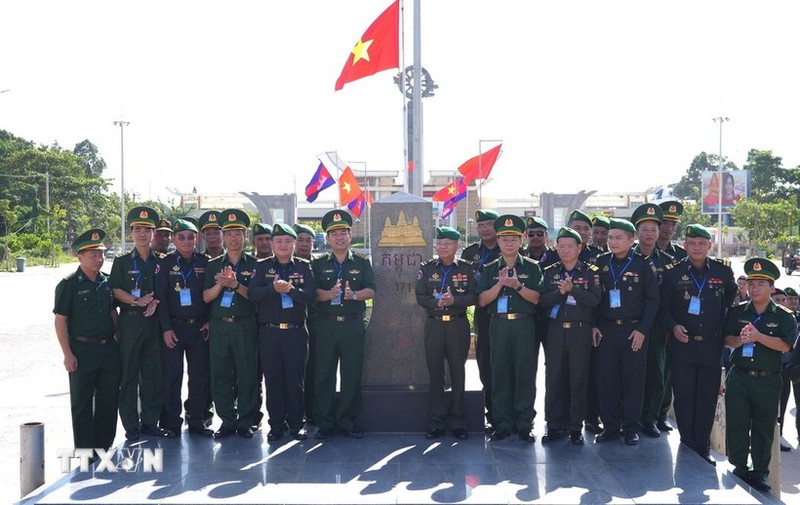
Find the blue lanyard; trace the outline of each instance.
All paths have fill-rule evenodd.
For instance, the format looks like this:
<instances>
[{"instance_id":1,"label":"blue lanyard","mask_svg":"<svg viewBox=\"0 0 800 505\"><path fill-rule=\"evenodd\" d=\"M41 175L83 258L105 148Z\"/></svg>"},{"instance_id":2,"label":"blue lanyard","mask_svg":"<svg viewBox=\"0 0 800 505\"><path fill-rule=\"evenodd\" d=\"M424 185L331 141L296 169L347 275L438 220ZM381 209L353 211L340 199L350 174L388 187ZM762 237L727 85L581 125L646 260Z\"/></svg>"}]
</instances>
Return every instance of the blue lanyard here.
<instances>
[{"instance_id":1,"label":"blue lanyard","mask_svg":"<svg viewBox=\"0 0 800 505\"><path fill-rule=\"evenodd\" d=\"M697 279L694 274L691 270L691 268L690 267L689 272L689 273L692 278L694 283L698 289L698 295L699 297L704 287L707 280L710 272L708 270L704 278L702 283L698 284Z\"/></svg>"},{"instance_id":2,"label":"blue lanyard","mask_svg":"<svg viewBox=\"0 0 800 505\"><path fill-rule=\"evenodd\" d=\"M618 276L615 272L615 269L613 265L614 258L613 255L609 262L609 266L614 284L614 289L618 288L617 287L617 282L627 269L630 265L634 256L632 250L629 254L628 261L622 269Z\"/></svg>"},{"instance_id":3,"label":"blue lanyard","mask_svg":"<svg viewBox=\"0 0 800 505\"><path fill-rule=\"evenodd\" d=\"M444 290L446 283L448 275L455 265L451 265L446 271L440 264L440 270L442 271L443 275L443 276L440 288L440 293L444 293Z\"/></svg>"},{"instance_id":4,"label":"blue lanyard","mask_svg":"<svg viewBox=\"0 0 800 505\"><path fill-rule=\"evenodd\" d=\"M495 249L488 250L488 252L483 256L478 264L477 269L480 269L488 258L496 248L495 246ZM484 246L482 244L479 248L479 254L480 256L482 250L484 250Z\"/></svg>"},{"instance_id":5,"label":"blue lanyard","mask_svg":"<svg viewBox=\"0 0 800 505\"><path fill-rule=\"evenodd\" d=\"M755 326L763 317L766 313L766 309L765 312L760 315L759 314L756 318L756 314L753 312L754 317L752 321L753 326Z\"/></svg>"},{"instance_id":6,"label":"blue lanyard","mask_svg":"<svg viewBox=\"0 0 800 505\"><path fill-rule=\"evenodd\" d=\"M294 267L294 264L290 261L286 270L286 271L282 268L280 262L279 264L276 259L276 266L282 280L288 280L289 277L293 271Z\"/></svg>"},{"instance_id":7,"label":"blue lanyard","mask_svg":"<svg viewBox=\"0 0 800 505\"><path fill-rule=\"evenodd\" d=\"M336 275L337 273L337 279L341 279L342 270L343 270L345 263L346 265L347 260L345 258L345 261L340 265L336 259L334 259L334 263L335 267L337 270Z\"/></svg>"},{"instance_id":8,"label":"blue lanyard","mask_svg":"<svg viewBox=\"0 0 800 505\"><path fill-rule=\"evenodd\" d=\"M134 265L135 271L139 272L135 279L135 288L138 289L140 284L140 281L143 275L143 274L146 269L150 259L150 256L145 261L142 269L140 271L138 267L138 262L136 258L133 258Z\"/></svg>"},{"instance_id":9,"label":"blue lanyard","mask_svg":"<svg viewBox=\"0 0 800 505\"><path fill-rule=\"evenodd\" d=\"M178 265L181 275L183 279L184 287L188 287L188 279L193 271L196 263L196 258L194 258L187 273L185 275L183 269L180 263L180 258L179 254L176 258L176 264Z\"/></svg>"},{"instance_id":10,"label":"blue lanyard","mask_svg":"<svg viewBox=\"0 0 800 505\"><path fill-rule=\"evenodd\" d=\"M562 264L562 272L561 279L564 280L567 276L567 271L565 270L564 269ZM569 273L569 278L572 279L573 279L575 273L575 269L574 269L570 272Z\"/></svg>"}]
</instances>

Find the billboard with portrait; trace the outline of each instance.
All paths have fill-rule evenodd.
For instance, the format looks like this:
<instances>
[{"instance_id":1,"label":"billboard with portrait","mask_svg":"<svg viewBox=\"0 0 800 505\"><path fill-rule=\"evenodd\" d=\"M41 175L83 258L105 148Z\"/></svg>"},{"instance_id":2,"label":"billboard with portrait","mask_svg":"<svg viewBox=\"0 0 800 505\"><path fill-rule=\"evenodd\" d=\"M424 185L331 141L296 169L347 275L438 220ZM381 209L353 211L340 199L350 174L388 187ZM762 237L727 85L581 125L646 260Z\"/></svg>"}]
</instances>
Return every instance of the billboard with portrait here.
<instances>
[{"instance_id":1,"label":"billboard with portrait","mask_svg":"<svg viewBox=\"0 0 800 505\"><path fill-rule=\"evenodd\" d=\"M750 170L736 170L734 171L725 171L721 172L723 184L722 185L722 213L730 213L738 200L749 196L750 184ZM715 214L719 213L719 191L720 185L719 183L720 173L716 171L704 171L701 177L702 197L702 212L705 213Z\"/></svg>"}]
</instances>

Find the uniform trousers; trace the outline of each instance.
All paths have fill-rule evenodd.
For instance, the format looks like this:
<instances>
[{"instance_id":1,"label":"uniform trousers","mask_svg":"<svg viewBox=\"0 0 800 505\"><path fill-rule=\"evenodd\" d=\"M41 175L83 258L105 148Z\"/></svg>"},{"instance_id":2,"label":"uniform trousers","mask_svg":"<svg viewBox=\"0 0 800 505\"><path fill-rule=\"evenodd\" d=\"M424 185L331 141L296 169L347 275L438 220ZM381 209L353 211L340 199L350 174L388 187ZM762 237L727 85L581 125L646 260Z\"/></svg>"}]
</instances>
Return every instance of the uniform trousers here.
<instances>
[{"instance_id":1,"label":"uniform trousers","mask_svg":"<svg viewBox=\"0 0 800 505\"><path fill-rule=\"evenodd\" d=\"M640 420L643 425L650 424L656 424L659 420L667 386L666 351L666 332L662 326L657 324L647 336L649 342L647 354L647 366L644 390L643 407Z\"/></svg>"},{"instance_id":2,"label":"uniform trousers","mask_svg":"<svg viewBox=\"0 0 800 505\"><path fill-rule=\"evenodd\" d=\"M569 323L571 328L565 328L561 321L551 321L548 327L545 376L546 383L545 398L545 418L548 429L575 431L580 431L587 406L587 394L589 379L589 366L592 346L591 323Z\"/></svg>"},{"instance_id":3,"label":"uniform trousers","mask_svg":"<svg viewBox=\"0 0 800 505\"><path fill-rule=\"evenodd\" d=\"M534 415L533 404L533 388L535 343L535 329L532 317L510 320L492 316L490 323L492 382L492 407L494 418L494 429L499 430L516 430L522 432L528 431L532 428Z\"/></svg>"},{"instance_id":4,"label":"uniform trousers","mask_svg":"<svg viewBox=\"0 0 800 505\"><path fill-rule=\"evenodd\" d=\"M304 384L304 377L308 348L308 334L305 327L283 329L261 325L259 331L259 352L266 385L266 405L270 427L277 430L282 430L285 422L293 430L300 430L303 426Z\"/></svg>"},{"instance_id":5,"label":"uniform trousers","mask_svg":"<svg viewBox=\"0 0 800 505\"><path fill-rule=\"evenodd\" d=\"M424 327L426 361L430 379L429 406L429 428L445 430L448 425L452 429L465 429L465 366L469 351L470 339L469 323L467 317L459 317L446 321L430 317L425 320ZM452 392L448 401L445 391L445 362L449 373Z\"/></svg>"},{"instance_id":6,"label":"uniform trousers","mask_svg":"<svg viewBox=\"0 0 800 505\"><path fill-rule=\"evenodd\" d=\"M78 362L77 370L69 374L71 413L72 419L73 439L75 448L110 448L113 444L116 435L121 363L118 344L115 340L106 344L87 343L70 340L70 347Z\"/></svg>"},{"instance_id":7,"label":"uniform trousers","mask_svg":"<svg viewBox=\"0 0 800 505\"><path fill-rule=\"evenodd\" d=\"M208 400L209 379L209 345L200 329L201 325L173 319L173 330L178 340L174 348L164 346L162 350L164 370L164 401L160 425L164 429L179 430L183 421L181 417L181 395L184 371L184 356L188 375L188 396L185 403L185 407L188 414L186 422L193 426L202 428L204 411Z\"/></svg>"},{"instance_id":8,"label":"uniform trousers","mask_svg":"<svg viewBox=\"0 0 800 505\"><path fill-rule=\"evenodd\" d=\"M233 429L251 427L253 423L253 413L257 408L257 382L261 379L257 377L258 357L257 330L254 316L248 316L229 323L218 318L212 318L210 322L209 342L211 390L216 412L222 420L222 427Z\"/></svg>"},{"instance_id":9,"label":"uniform trousers","mask_svg":"<svg viewBox=\"0 0 800 505\"><path fill-rule=\"evenodd\" d=\"M476 334L476 361L478 368L480 381L483 387L484 404L486 421L489 425L494 425L494 420L492 402L492 378L491 355L491 344L489 334L490 316L486 307L476 307L474 311L474 323Z\"/></svg>"},{"instance_id":10,"label":"uniform trousers","mask_svg":"<svg viewBox=\"0 0 800 505\"><path fill-rule=\"evenodd\" d=\"M163 374L162 353L163 341L158 320L155 316L146 318L141 315L127 314L123 312L119 318L119 348L121 360L121 377L119 401L119 414L125 431L135 431L140 429L140 424L155 426L159 421L163 403ZM139 403L141 407L141 420L139 413Z\"/></svg>"},{"instance_id":11,"label":"uniform trousers","mask_svg":"<svg viewBox=\"0 0 800 505\"><path fill-rule=\"evenodd\" d=\"M721 375L721 365L718 360L708 363L700 363L690 359L683 351L680 356L671 351L668 360L671 371L674 399L675 414L682 443L692 449L703 454L708 454L710 447L710 436L714 420ZM685 344L677 342L668 346L670 349L675 346L689 346L696 344L691 341Z\"/></svg>"}]
</instances>

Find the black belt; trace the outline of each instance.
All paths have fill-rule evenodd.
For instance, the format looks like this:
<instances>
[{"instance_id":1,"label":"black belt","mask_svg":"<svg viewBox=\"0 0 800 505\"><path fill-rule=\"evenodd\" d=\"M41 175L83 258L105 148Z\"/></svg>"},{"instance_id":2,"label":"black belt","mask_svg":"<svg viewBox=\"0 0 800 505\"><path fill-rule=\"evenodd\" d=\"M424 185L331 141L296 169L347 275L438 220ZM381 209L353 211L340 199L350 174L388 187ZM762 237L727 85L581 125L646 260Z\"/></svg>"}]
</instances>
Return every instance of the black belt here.
<instances>
[{"instance_id":1,"label":"black belt","mask_svg":"<svg viewBox=\"0 0 800 505\"><path fill-rule=\"evenodd\" d=\"M735 367L740 370L747 375L751 377L762 377L775 375L781 372L773 371L768 371L751 369Z\"/></svg>"},{"instance_id":2,"label":"black belt","mask_svg":"<svg viewBox=\"0 0 800 505\"><path fill-rule=\"evenodd\" d=\"M618 325L635 324L639 323L640 321L636 319L608 319L604 318L604 320L612 324Z\"/></svg>"},{"instance_id":3,"label":"black belt","mask_svg":"<svg viewBox=\"0 0 800 505\"><path fill-rule=\"evenodd\" d=\"M590 323L584 322L563 322L561 323L556 323L559 324L564 329L581 328L585 326L588 327Z\"/></svg>"},{"instance_id":4,"label":"black belt","mask_svg":"<svg viewBox=\"0 0 800 505\"><path fill-rule=\"evenodd\" d=\"M143 316L144 312L143 310L123 309L121 309L120 313L122 314L138 316Z\"/></svg>"},{"instance_id":5,"label":"black belt","mask_svg":"<svg viewBox=\"0 0 800 505\"><path fill-rule=\"evenodd\" d=\"M264 327L278 329L282 330L291 329L295 329L304 327L304 325L300 323L294 323L282 322L280 323L259 323Z\"/></svg>"},{"instance_id":6,"label":"black belt","mask_svg":"<svg viewBox=\"0 0 800 505\"><path fill-rule=\"evenodd\" d=\"M245 319L251 318L253 316L229 316L227 317L223 317L215 318L223 322L228 323L232 323L239 322Z\"/></svg>"},{"instance_id":7,"label":"black belt","mask_svg":"<svg viewBox=\"0 0 800 505\"><path fill-rule=\"evenodd\" d=\"M325 317L329 320L339 322L352 321L362 319L361 314L342 314L338 315L332 314L325 314Z\"/></svg>"},{"instance_id":8,"label":"black belt","mask_svg":"<svg viewBox=\"0 0 800 505\"><path fill-rule=\"evenodd\" d=\"M80 336L71 336L70 338L77 341L87 343L100 345L104 345L113 342L114 340L113 338L109 338L101 339L91 338Z\"/></svg>"},{"instance_id":9,"label":"black belt","mask_svg":"<svg viewBox=\"0 0 800 505\"><path fill-rule=\"evenodd\" d=\"M454 320L466 317L466 313L460 313L458 314L449 314L437 315L429 314L427 318L438 320L445 322L449 322Z\"/></svg>"},{"instance_id":10,"label":"black belt","mask_svg":"<svg viewBox=\"0 0 800 505\"><path fill-rule=\"evenodd\" d=\"M502 319L510 320L514 320L526 318L532 315L529 313L498 313L494 315Z\"/></svg>"},{"instance_id":11,"label":"black belt","mask_svg":"<svg viewBox=\"0 0 800 505\"><path fill-rule=\"evenodd\" d=\"M697 335L699 336L690 336L689 339L690 340L694 341L699 342L703 341L705 337L701 336Z\"/></svg>"},{"instance_id":12,"label":"black belt","mask_svg":"<svg viewBox=\"0 0 800 505\"><path fill-rule=\"evenodd\" d=\"M171 319L174 320L188 324L195 325L193 324L198 324L202 321L201 320L200 318L183 318L179 317L171 316Z\"/></svg>"}]
</instances>

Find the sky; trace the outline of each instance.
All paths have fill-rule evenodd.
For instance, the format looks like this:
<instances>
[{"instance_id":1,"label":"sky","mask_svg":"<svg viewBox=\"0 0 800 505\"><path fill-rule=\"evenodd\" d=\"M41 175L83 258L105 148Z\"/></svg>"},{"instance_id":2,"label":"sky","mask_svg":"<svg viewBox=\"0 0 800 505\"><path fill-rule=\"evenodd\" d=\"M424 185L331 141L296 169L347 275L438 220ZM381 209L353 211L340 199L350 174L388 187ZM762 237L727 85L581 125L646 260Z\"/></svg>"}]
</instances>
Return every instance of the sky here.
<instances>
[{"instance_id":1,"label":"sky","mask_svg":"<svg viewBox=\"0 0 800 505\"><path fill-rule=\"evenodd\" d=\"M651 186L678 181L698 152L720 152L720 127L711 118L728 117L722 128L722 154L741 167L750 148L772 150L789 167L800 166L800 107L796 22L800 17L800 3L785 1L619 1L421 0L422 63L438 86L435 96L423 100L423 161L425 170L454 170L467 159L496 144L480 140L503 140L503 151L483 192L489 197L525 197L533 192L642 191ZM4 1L0 3L0 92L0 128L39 144L57 143L66 149L87 138L97 145L117 190L120 173L120 128L112 124L122 118L131 123L124 131L125 187L142 198L170 199L169 190L211 192L255 191L266 195L302 190L318 166L317 155L335 149L344 160L365 162L368 170L403 170L403 99L388 70L352 83L334 93L334 84L353 46L372 21L390 4L389 0L195 1ZM405 0L405 65L412 65L413 0ZM335 197L331 188L320 199Z\"/></svg>"}]
</instances>

